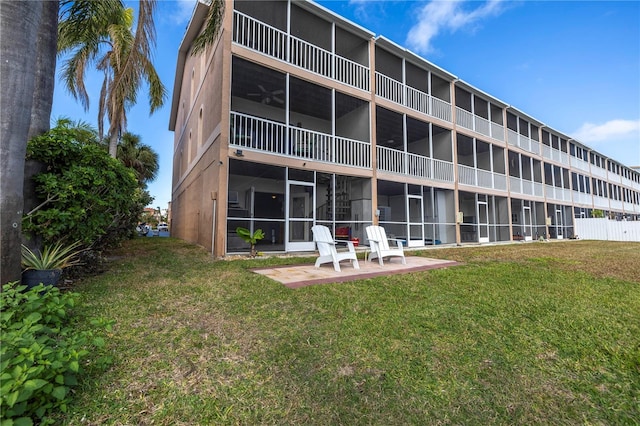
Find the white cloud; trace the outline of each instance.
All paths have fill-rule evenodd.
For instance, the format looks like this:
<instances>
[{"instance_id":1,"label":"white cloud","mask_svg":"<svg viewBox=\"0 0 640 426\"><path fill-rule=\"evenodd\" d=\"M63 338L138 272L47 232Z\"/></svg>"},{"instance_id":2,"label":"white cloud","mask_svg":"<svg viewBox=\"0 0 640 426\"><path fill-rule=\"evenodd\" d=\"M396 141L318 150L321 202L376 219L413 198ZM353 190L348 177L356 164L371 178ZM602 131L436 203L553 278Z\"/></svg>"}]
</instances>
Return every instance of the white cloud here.
<instances>
[{"instance_id":1,"label":"white cloud","mask_svg":"<svg viewBox=\"0 0 640 426\"><path fill-rule=\"evenodd\" d=\"M177 0L176 3L176 8L175 12L170 19L176 24L182 24L186 25L189 21L193 12L197 0Z\"/></svg>"},{"instance_id":2,"label":"white cloud","mask_svg":"<svg viewBox=\"0 0 640 426\"><path fill-rule=\"evenodd\" d=\"M420 9L418 16L418 22L412 27L407 36L407 45L413 50L419 53L426 54L433 50L432 40L440 33L444 31L455 32L461 29L469 27L474 24L485 18L500 15L505 9L505 2L502 0L489 0L482 3L474 9L468 10L463 9L464 0L431 0ZM471 4L477 4L475 1Z\"/></svg>"},{"instance_id":3,"label":"white cloud","mask_svg":"<svg viewBox=\"0 0 640 426\"><path fill-rule=\"evenodd\" d=\"M393 2L386 1L362 0L349 0L348 5L356 17L363 22L374 25L374 28L379 25L379 20L385 20L387 15L386 12L386 8L393 7Z\"/></svg>"},{"instance_id":4,"label":"white cloud","mask_svg":"<svg viewBox=\"0 0 640 426\"><path fill-rule=\"evenodd\" d=\"M636 120L632 120L614 119L601 124L585 123L574 133L575 139L581 142L588 143L605 142L615 140L634 138L640 145L640 119Z\"/></svg>"}]
</instances>

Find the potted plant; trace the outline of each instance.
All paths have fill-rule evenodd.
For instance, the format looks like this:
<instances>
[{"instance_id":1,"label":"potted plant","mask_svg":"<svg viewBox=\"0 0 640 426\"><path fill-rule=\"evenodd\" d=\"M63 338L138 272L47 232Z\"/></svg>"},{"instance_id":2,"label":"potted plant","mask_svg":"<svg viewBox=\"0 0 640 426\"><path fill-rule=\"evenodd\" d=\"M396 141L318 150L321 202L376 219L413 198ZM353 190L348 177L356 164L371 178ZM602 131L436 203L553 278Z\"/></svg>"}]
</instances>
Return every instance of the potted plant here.
<instances>
[{"instance_id":1,"label":"potted plant","mask_svg":"<svg viewBox=\"0 0 640 426\"><path fill-rule=\"evenodd\" d=\"M236 230L237 235L241 237L245 242L249 243L251 247L250 252L250 257L256 257L256 250L255 246L257 242L265 237L264 233L261 229L257 229L252 234L249 229L241 227L237 227Z\"/></svg>"},{"instance_id":2,"label":"potted plant","mask_svg":"<svg viewBox=\"0 0 640 426\"><path fill-rule=\"evenodd\" d=\"M26 246L22 244L22 267L24 268L22 276L22 283L30 288L41 283L48 285L57 285L61 276L62 269L79 264L80 263L79 254L84 250L78 250L81 244L79 241L65 246L61 241L53 245L44 246L41 251L33 251Z\"/></svg>"}]
</instances>

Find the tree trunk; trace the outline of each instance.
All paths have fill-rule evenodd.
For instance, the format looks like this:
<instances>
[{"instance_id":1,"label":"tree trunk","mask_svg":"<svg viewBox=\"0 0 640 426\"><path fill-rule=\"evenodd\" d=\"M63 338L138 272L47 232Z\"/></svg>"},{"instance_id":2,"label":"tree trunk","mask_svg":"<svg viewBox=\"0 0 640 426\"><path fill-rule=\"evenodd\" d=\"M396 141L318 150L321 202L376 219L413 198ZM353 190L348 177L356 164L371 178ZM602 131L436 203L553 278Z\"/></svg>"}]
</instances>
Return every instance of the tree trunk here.
<instances>
[{"instance_id":1,"label":"tree trunk","mask_svg":"<svg viewBox=\"0 0 640 426\"><path fill-rule=\"evenodd\" d=\"M58 27L58 17L59 1L42 1L43 7L35 53L36 58L35 73L35 83L28 140L42 134L50 129L50 123L55 81L55 75L57 51Z\"/></svg>"},{"instance_id":2,"label":"tree trunk","mask_svg":"<svg viewBox=\"0 0 640 426\"><path fill-rule=\"evenodd\" d=\"M21 279L21 223L23 212L23 182L27 139L29 131L35 79L36 55L32 52L36 44L43 7L43 2L26 1L1 1L0 6L0 49L2 56L0 67L0 109L1 113L0 118L0 226L1 230L0 251L1 268L0 273L0 284Z\"/></svg>"},{"instance_id":3,"label":"tree trunk","mask_svg":"<svg viewBox=\"0 0 640 426\"><path fill-rule=\"evenodd\" d=\"M117 131L113 131L110 136L109 145L109 153L112 158L116 158L117 156L118 137L118 133Z\"/></svg>"},{"instance_id":4,"label":"tree trunk","mask_svg":"<svg viewBox=\"0 0 640 426\"><path fill-rule=\"evenodd\" d=\"M44 133L50 129L50 123L55 81L55 73L51 71L56 69L59 1L44 1L36 48L35 82L30 126L27 141ZM44 165L34 160L28 160L25 164L23 196L24 200L24 211L28 212L40 203L35 190L36 186L33 180L34 176L44 171ZM41 238L22 234L22 242L33 250L41 248Z\"/></svg>"}]
</instances>

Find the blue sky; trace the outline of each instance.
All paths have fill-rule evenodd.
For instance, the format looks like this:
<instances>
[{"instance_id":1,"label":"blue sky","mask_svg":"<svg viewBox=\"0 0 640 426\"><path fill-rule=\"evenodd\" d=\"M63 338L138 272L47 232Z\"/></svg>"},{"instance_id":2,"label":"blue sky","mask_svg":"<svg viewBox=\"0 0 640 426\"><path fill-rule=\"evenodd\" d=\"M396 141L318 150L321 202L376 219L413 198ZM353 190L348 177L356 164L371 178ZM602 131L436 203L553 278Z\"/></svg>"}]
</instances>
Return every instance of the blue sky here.
<instances>
[{"instance_id":1,"label":"blue sky","mask_svg":"<svg viewBox=\"0 0 640 426\"><path fill-rule=\"evenodd\" d=\"M640 166L640 1L382 1L361 0L341 1L322 0L320 4L376 34L381 35L409 49L468 83L561 132L628 166ZM139 95L140 103L128 113L128 131L140 135L143 142L153 147L160 155L160 176L148 186L156 206L166 207L171 198L173 135L168 126L177 52L194 5L194 0L159 1L156 17L157 45L154 64L169 92L165 106L151 117L144 92ZM64 116L97 124L97 98L102 79L98 73L89 73L87 79L91 107L88 113L71 97L57 79L51 120Z\"/></svg>"}]
</instances>

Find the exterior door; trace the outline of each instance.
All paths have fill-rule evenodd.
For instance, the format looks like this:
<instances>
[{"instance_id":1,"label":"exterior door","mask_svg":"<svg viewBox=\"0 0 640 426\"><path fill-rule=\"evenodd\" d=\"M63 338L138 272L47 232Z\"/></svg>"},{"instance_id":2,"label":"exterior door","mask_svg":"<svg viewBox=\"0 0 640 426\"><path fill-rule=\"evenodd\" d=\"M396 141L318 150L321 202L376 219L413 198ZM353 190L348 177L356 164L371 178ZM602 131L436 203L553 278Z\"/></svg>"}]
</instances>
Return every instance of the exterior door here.
<instances>
[{"instance_id":1,"label":"exterior door","mask_svg":"<svg viewBox=\"0 0 640 426\"><path fill-rule=\"evenodd\" d=\"M487 202L483 201L478 201L478 235L480 243L485 243L489 242L489 217L488 206Z\"/></svg>"},{"instance_id":2,"label":"exterior door","mask_svg":"<svg viewBox=\"0 0 640 426\"><path fill-rule=\"evenodd\" d=\"M408 195L408 205L409 219L408 223L409 229L408 247L415 247L424 246L424 230L423 215L424 217L423 208L423 200L422 196L412 195Z\"/></svg>"},{"instance_id":3,"label":"exterior door","mask_svg":"<svg viewBox=\"0 0 640 426\"><path fill-rule=\"evenodd\" d=\"M532 241L533 237L532 236L533 231L532 220L531 208L528 206L523 206L523 219L524 235L525 241Z\"/></svg>"},{"instance_id":4,"label":"exterior door","mask_svg":"<svg viewBox=\"0 0 640 426\"><path fill-rule=\"evenodd\" d=\"M286 251L311 251L315 250L315 245L311 229L314 223L315 217L314 218L315 186L313 183L293 181L289 181L287 189L288 190L287 203L287 238Z\"/></svg>"},{"instance_id":5,"label":"exterior door","mask_svg":"<svg viewBox=\"0 0 640 426\"><path fill-rule=\"evenodd\" d=\"M557 239L563 239L563 225L562 210L558 209L555 212L555 223L556 233Z\"/></svg>"}]
</instances>

